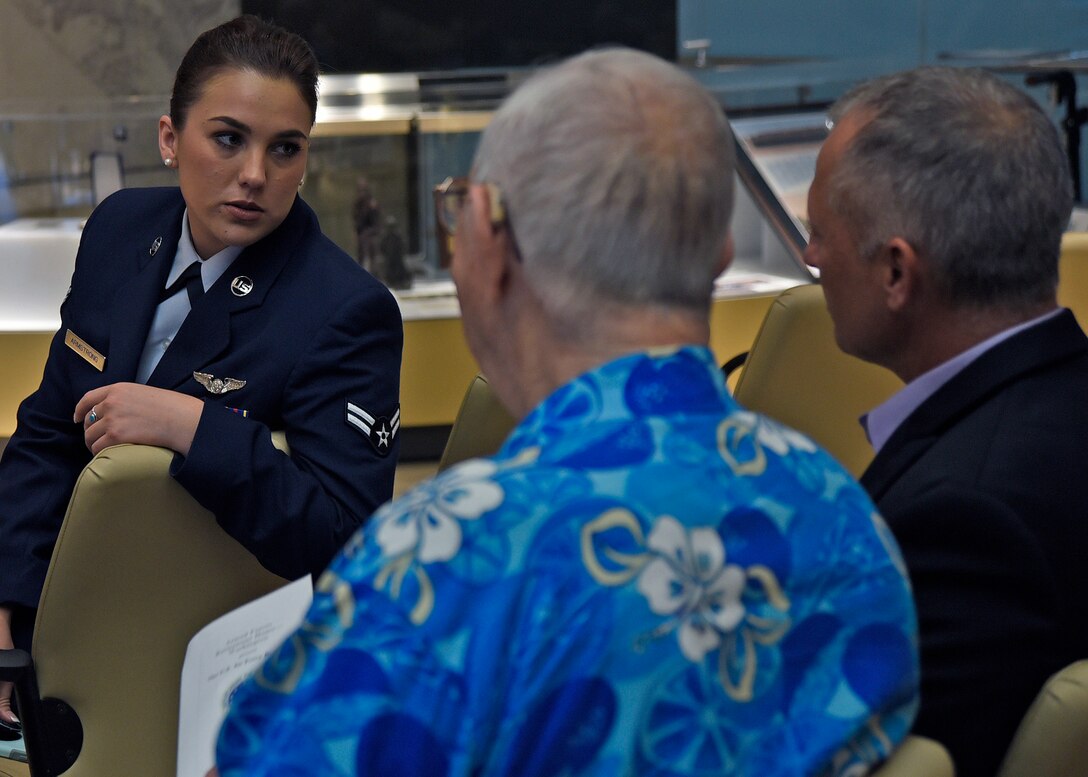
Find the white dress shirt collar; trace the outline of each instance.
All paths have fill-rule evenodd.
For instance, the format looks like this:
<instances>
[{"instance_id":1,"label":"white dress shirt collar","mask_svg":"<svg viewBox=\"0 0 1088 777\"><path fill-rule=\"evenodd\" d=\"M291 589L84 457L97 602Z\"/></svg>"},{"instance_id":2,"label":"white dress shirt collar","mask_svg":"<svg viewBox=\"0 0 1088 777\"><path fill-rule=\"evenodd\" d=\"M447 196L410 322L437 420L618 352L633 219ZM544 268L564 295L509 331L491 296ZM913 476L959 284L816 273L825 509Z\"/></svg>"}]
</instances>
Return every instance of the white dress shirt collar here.
<instances>
[{"instance_id":1,"label":"white dress shirt collar","mask_svg":"<svg viewBox=\"0 0 1088 777\"><path fill-rule=\"evenodd\" d=\"M137 368L136 380L141 383L147 382L190 311L190 300L186 293L177 293L157 304ZM169 287L193 261L198 261L199 257L193 245L188 225L188 209L183 214L182 231L175 256L163 289ZM241 252L243 248L231 246L200 263L202 284L206 292L217 281Z\"/></svg>"},{"instance_id":2,"label":"white dress shirt collar","mask_svg":"<svg viewBox=\"0 0 1088 777\"><path fill-rule=\"evenodd\" d=\"M229 246L205 260L201 260L192 241L188 220L188 208L183 213L182 230L174 260L163 288L169 287L193 261L201 261L201 281L206 292L233 262L244 248L237 246Z\"/></svg>"}]
</instances>

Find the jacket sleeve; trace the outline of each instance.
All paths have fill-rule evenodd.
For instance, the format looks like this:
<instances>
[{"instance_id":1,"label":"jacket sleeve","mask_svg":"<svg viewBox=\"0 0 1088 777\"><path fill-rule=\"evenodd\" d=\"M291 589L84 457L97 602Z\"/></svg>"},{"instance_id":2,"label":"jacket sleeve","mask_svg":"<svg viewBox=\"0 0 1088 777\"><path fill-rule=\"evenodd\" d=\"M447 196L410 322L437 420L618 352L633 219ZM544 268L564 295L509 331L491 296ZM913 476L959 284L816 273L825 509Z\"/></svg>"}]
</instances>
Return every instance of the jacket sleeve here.
<instances>
[{"instance_id":1,"label":"jacket sleeve","mask_svg":"<svg viewBox=\"0 0 1088 777\"><path fill-rule=\"evenodd\" d=\"M959 775L994 774L1021 717L1052 668L1061 665L1060 651L1062 620L1053 603L1061 600L1039 543L1007 504L972 487L940 485L893 505L880 504L906 559L918 612L922 677L922 704L914 732L937 739L950 750Z\"/></svg>"},{"instance_id":2,"label":"jacket sleeve","mask_svg":"<svg viewBox=\"0 0 1088 777\"><path fill-rule=\"evenodd\" d=\"M88 306L78 299L95 272L94 254L83 247L96 239L101 210L94 211L85 227L70 291L60 309L61 326L52 339L39 388L21 403L17 415L17 426L0 459L0 601L36 609L54 546L77 476L92 457L85 444L82 425L72 421L75 404L84 392L101 384L101 374L65 345L65 331L70 328L85 336L89 334L73 323L74 309Z\"/></svg>"},{"instance_id":3,"label":"jacket sleeve","mask_svg":"<svg viewBox=\"0 0 1088 777\"><path fill-rule=\"evenodd\" d=\"M91 456L84 444L82 426L71 421L74 405L62 361L65 348L62 334L58 333L52 340L41 387L20 404L16 431L6 447L0 467L0 601L36 608L56 539L75 480Z\"/></svg>"},{"instance_id":4,"label":"jacket sleeve","mask_svg":"<svg viewBox=\"0 0 1088 777\"><path fill-rule=\"evenodd\" d=\"M175 457L171 473L201 504L214 513L221 526L273 572L288 578L321 572L360 523L391 497L398 447L395 433L384 447L349 421L348 403L363 410L376 421L386 420L391 431L399 421L399 381L403 334L399 309L391 294L381 287L348 298L330 317L291 373L282 391L282 416L290 457L272 446L269 427L206 401L189 455Z\"/></svg>"}]
</instances>

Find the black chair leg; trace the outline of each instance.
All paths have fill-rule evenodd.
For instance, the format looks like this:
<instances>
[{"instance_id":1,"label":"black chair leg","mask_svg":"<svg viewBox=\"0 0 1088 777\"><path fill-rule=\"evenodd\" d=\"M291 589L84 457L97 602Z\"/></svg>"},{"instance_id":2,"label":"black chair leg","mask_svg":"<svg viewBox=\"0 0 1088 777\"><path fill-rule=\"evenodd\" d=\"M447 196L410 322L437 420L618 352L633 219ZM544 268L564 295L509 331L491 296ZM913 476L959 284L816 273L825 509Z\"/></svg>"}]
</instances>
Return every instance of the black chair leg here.
<instances>
[{"instance_id":1,"label":"black chair leg","mask_svg":"<svg viewBox=\"0 0 1088 777\"><path fill-rule=\"evenodd\" d=\"M28 762L32 777L58 777L74 763L82 747L83 735L82 726L74 710L66 703L57 699L41 699L31 657L25 650L0 650L0 681L14 682L15 700L22 726Z\"/></svg>"}]
</instances>

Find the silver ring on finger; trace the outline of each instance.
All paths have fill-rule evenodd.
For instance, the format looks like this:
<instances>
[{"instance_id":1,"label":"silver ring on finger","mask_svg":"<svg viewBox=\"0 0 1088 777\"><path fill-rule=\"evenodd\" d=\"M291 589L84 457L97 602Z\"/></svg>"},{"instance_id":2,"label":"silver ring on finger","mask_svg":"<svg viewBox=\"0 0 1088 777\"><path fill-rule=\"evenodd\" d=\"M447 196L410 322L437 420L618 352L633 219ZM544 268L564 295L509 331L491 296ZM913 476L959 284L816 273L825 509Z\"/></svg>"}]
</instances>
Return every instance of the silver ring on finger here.
<instances>
[{"instance_id":1,"label":"silver ring on finger","mask_svg":"<svg viewBox=\"0 0 1088 777\"><path fill-rule=\"evenodd\" d=\"M93 407L88 416L88 425L94 424L100 418Z\"/></svg>"}]
</instances>

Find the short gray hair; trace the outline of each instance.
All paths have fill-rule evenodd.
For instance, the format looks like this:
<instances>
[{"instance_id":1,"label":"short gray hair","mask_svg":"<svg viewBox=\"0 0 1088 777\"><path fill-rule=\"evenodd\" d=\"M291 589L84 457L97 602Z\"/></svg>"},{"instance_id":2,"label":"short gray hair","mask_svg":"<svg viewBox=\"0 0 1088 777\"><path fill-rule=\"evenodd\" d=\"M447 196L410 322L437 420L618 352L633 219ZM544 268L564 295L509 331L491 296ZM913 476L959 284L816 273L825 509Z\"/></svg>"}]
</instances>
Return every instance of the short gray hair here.
<instances>
[{"instance_id":1,"label":"short gray hair","mask_svg":"<svg viewBox=\"0 0 1088 777\"><path fill-rule=\"evenodd\" d=\"M484 131L473 165L473 178L500 186L529 281L550 315L585 323L604 301L629 305L651 304L707 312L728 233L733 197L734 153L732 136L722 108L693 77L655 56L627 49L605 49L579 55L533 75L506 100Z\"/></svg>"},{"instance_id":2,"label":"short gray hair","mask_svg":"<svg viewBox=\"0 0 1088 777\"><path fill-rule=\"evenodd\" d=\"M888 237L903 236L937 269L937 278L947 299L955 305L1020 307L1054 299L1060 242L1072 209L1072 184L1068 165L1054 124L1031 97L992 74L976 69L925 67L872 80L846 94L830 110L834 121L852 113L864 123L842 156L831 185L832 208L852 221L861 255L870 256Z\"/></svg>"}]
</instances>

